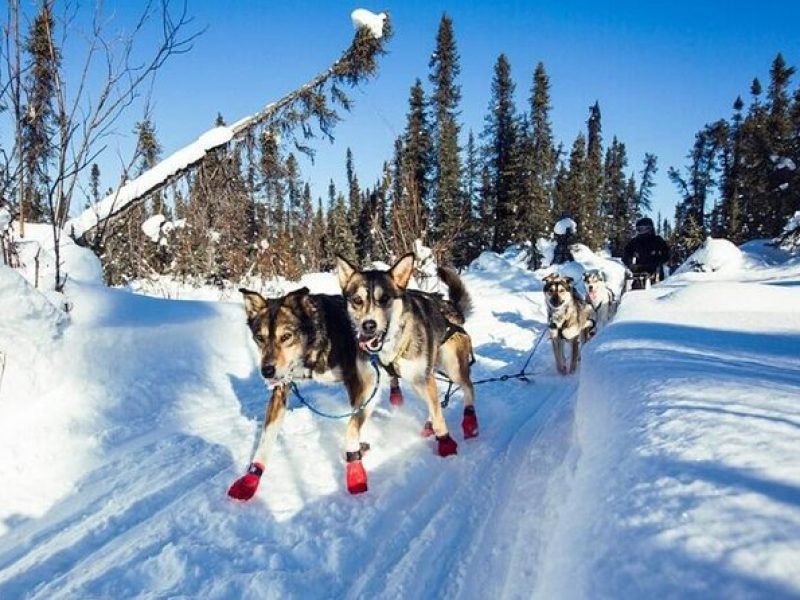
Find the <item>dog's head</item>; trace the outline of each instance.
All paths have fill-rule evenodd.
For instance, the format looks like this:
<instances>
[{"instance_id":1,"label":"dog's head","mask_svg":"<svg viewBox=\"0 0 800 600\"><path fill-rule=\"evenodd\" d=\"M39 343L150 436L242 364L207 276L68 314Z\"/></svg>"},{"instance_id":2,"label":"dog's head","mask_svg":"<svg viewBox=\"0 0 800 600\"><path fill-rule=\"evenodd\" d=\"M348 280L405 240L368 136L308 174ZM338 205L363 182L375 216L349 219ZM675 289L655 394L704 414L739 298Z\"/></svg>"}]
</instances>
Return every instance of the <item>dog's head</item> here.
<instances>
[{"instance_id":1,"label":"dog's head","mask_svg":"<svg viewBox=\"0 0 800 600\"><path fill-rule=\"evenodd\" d=\"M555 272L547 276L543 279L544 285L544 292L547 304L552 310L560 307L566 303L572 301L573 295L573 286L574 280L570 277L563 277Z\"/></svg>"},{"instance_id":2,"label":"dog's head","mask_svg":"<svg viewBox=\"0 0 800 600\"><path fill-rule=\"evenodd\" d=\"M368 352L375 353L382 349L384 340L390 325L395 319L399 319L402 312L402 298L413 271L414 255L410 253L400 258L388 271L374 270L361 271L342 257L337 256L337 273L340 286L347 303L348 311L360 348Z\"/></svg>"},{"instance_id":3,"label":"dog's head","mask_svg":"<svg viewBox=\"0 0 800 600\"><path fill-rule=\"evenodd\" d=\"M583 273L583 279L588 296L595 296L601 289L605 288L605 277L603 272L598 269L591 269Z\"/></svg>"},{"instance_id":4,"label":"dog's head","mask_svg":"<svg viewBox=\"0 0 800 600\"><path fill-rule=\"evenodd\" d=\"M268 299L256 292L241 288L239 292L243 294L248 323L254 340L260 350L260 369L263 377L272 383L288 379L294 369L302 367L310 337L307 324L309 312L312 308L308 288L303 287L282 297Z\"/></svg>"}]
</instances>

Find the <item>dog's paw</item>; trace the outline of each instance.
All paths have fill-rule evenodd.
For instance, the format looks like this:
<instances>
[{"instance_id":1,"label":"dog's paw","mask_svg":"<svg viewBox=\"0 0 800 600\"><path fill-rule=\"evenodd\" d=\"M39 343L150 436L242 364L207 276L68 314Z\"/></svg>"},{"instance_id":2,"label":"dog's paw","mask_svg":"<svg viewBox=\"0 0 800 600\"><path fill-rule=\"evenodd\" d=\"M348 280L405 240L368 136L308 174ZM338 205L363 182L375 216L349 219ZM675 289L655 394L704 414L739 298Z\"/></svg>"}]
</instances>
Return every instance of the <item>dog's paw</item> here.
<instances>
[{"instance_id":1,"label":"dog's paw","mask_svg":"<svg viewBox=\"0 0 800 600\"><path fill-rule=\"evenodd\" d=\"M440 457L445 457L457 454L457 442L448 434L441 436L437 436L438 448L438 453Z\"/></svg>"},{"instance_id":2,"label":"dog's paw","mask_svg":"<svg viewBox=\"0 0 800 600\"><path fill-rule=\"evenodd\" d=\"M435 432L434 433L433 427L431 421L426 421L424 424L420 434L423 438L427 438L433 436Z\"/></svg>"},{"instance_id":3,"label":"dog's paw","mask_svg":"<svg viewBox=\"0 0 800 600\"><path fill-rule=\"evenodd\" d=\"M357 460L346 463L346 481L347 489L350 494L360 494L368 491L367 474L361 461Z\"/></svg>"},{"instance_id":4,"label":"dog's paw","mask_svg":"<svg viewBox=\"0 0 800 600\"><path fill-rule=\"evenodd\" d=\"M473 438L478 436L478 421L474 406L465 407L462 423L462 428L465 439Z\"/></svg>"},{"instance_id":5,"label":"dog's paw","mask_svg":"<svg viewBox=\"0 0 800 600\"><path fill-rule=\"evenodd\" d=\"M248 469L247 473L232 484L227 492L229 497L236 500L243 501L248 501L254 496L258 488L262 474L265 467L259 463L252 463Z\"/></svg>"},{"instance_id":6,"label":"dog's paw","mask_svg":"<svg viewBox=\"0 0 800 600\"><path fill-rule=\"evenodd\" d=\"M390 392L389 399L392 406L397 407L402 406L404 401L402 391L399 387L391 387Z\"/></svg>"},{"instance_id":7,"label":"dog's paw","mask_svg":"<svg viewBox=\"0 0 800 600\"><path fill-rule=\"evenodd\" d=\"M560 366L559 365L558 370L562 375L566 375L568 374L568 370L565 364L564 366Z\"/></svg>"}]
</instances>

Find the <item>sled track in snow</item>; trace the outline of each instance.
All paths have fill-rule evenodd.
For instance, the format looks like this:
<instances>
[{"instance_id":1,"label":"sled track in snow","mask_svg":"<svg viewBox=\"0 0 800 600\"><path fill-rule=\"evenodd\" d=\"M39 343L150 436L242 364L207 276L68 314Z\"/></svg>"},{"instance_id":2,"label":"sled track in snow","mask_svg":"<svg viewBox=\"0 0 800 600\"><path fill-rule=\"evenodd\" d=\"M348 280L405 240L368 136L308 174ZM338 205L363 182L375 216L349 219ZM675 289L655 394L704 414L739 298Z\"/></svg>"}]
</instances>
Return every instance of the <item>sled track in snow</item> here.
<instances>
[{"instance_id":1,"label":"sled track in snow","mask_svg":"<svg viewBox=\"0 0 800 600\"><path fill-rule=\"evenodd\" d=\"M559 410L559 404L568 401L577 387L572 381L564 380L545 397L533 400L535 407L518 406L506 417L502 427L489 430L484 427L479 439L461 443L459 457L444 464L426 464L432 479L418 477L413 486L405 484L405 490L392 486L395 504L407 507L397 526L387 531L386 520L376 518L374 543L380 551L361 560L364 569L344 594L348 598L379 597L426 597L432 594L446 598L464 597L471 591L463 588L469 574L468 565L480 559L479 554L492 548L493 526L505 509L505 502L524 463L522 457ZM430 589L431 581L441 583L440 589ZM507 421L516 418L520 421L511 426ZM416 469L420 460L409 468Z\"/></svg>"},{"instance_id":2,"label":"sled track in snow","mask_svg":"<svg viewBox=\"0 0 800 600\"><path fill-rule=\"evenodd\" d=\"M30 595L25 597L47 599L70 596L71 592L83 583L113 567L121 555L142 552L147 545L161 543L157 536L169 525L168 521L159 526L157 518L175 508L179 501L197 489L204 486L230 464L227 457L210 453L196 454L201 442L196 438L161 438L157 441L150 441L157 434L147 435L127 446L132 453L125 458L105 465L92 474L75 495L67 498L62 506L43 518L46 524L34 520L30 531L24 528L14 535L16 545L0 553L0 598L18 597L15 590L27 590ZM4 546L8 547L10 539L3 539ZM186 464L195 464L191 470L186 469Z\"/></svg>"}]
</instances>

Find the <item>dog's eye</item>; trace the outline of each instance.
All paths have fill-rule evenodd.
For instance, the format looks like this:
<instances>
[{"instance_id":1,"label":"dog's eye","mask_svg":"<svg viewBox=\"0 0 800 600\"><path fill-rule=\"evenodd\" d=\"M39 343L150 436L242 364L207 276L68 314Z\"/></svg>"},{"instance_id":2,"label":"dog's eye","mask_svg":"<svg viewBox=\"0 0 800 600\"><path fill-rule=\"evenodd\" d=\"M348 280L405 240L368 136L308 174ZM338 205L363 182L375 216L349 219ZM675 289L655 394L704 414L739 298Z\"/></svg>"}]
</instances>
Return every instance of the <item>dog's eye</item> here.
<instances>
[{"instance_id":1,"label":"dog's eye","mask_svg":"<svg viewBox=\"0 0 800 600\"><path fill-rule=\"evenodd\" d=\"M254 337L254 341L255 340L257 344L263 344L266 342L266 338L262 335L257 333Z\"/></svg>"},{"instance_id":2,"label":"dog's eye","mask_svg":"<svg viewBox=\"0 0 800 600\"><path fill-rule=\"evenodd\" d=\"M389 295L384 295L377 299L377 304L381 307L386 307L389 303L391 299Z\"/></svg>"},{"instance_id":3,"label":"dog's eye","mask_svg":"<svg viewBox=\"0 0 800 600\"><path fill-rule=\"evenodd\" d=\"M280 342L283 343L287 342L291 339L293 334L289 332L283 334L280 338Z\"/></svg>"},{"instance_id":4,"label":"dog's eye","mask_svg":"<svg viewBox=\"0 0 800 600\"><path fill-rule=\"evenodd\" d=\"M362 298L358 296L352 296L350 299L351 304L356 307L358 307L362 306L364 302Z\"/></svg>"}]
</instances>

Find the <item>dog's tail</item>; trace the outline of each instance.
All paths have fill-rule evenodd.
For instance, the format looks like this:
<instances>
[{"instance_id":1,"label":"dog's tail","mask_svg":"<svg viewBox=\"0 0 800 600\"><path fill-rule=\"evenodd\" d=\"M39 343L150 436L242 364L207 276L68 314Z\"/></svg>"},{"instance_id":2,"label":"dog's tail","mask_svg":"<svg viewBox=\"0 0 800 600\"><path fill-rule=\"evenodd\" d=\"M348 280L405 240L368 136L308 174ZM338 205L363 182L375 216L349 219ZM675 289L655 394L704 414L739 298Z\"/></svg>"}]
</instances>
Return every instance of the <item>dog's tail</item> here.
<instances>
[{"instance_id":1,"label":"dog's tail","mask_svg":"<svg viewBox=\"0 0 800 600\"><path fill-rule=\"evenodd\" d=\"M445 267L440 267L436 270L438 275L448 288L449 292L449 299L460 313L462 318L466 318L472 311L472 302L471 298L458 274L453 269Z\"/></svg>"}]
</instances>

